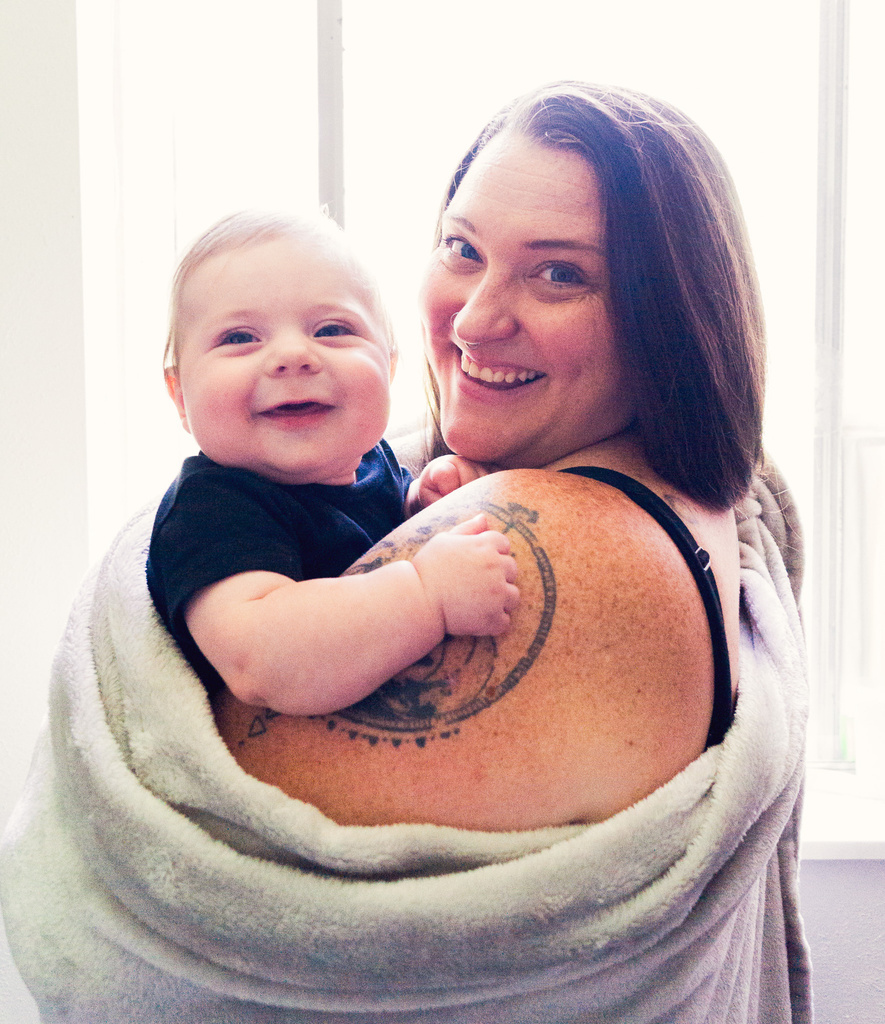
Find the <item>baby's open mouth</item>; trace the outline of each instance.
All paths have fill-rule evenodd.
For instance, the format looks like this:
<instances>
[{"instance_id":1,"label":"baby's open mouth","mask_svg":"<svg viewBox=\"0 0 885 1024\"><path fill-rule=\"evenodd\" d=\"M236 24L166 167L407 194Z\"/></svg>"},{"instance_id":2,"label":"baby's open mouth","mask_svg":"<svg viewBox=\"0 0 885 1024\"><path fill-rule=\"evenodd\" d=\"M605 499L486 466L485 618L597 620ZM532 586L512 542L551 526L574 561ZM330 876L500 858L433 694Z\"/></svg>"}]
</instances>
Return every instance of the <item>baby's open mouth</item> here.
<instances>
[{"instance_id":1,"label":"baby's open mouth","mask_svg":"<svg viewBox=\"0 0 885 1024\"><path fill-rule=\"evenodd\" d=\"M483 383L509 388L522 386L544 376L540 371L510 368L506 369L500 368L483 367L470 358L466 353L462 351L461 360L461 370L470 377Z\"/></svg>"},{"instance_id":2,"label":"baby's open mouth","mask_svg":"<svg viewBox=\"0 0 885 1024\"><path fill-rule=\"evenodd\" d=\"M313 401L300 402L282 403L264 411L262 415L274 418L274 417L287 418L309 415L329 410L331 406L321 403Z\"/></svg>"}]
</instances>

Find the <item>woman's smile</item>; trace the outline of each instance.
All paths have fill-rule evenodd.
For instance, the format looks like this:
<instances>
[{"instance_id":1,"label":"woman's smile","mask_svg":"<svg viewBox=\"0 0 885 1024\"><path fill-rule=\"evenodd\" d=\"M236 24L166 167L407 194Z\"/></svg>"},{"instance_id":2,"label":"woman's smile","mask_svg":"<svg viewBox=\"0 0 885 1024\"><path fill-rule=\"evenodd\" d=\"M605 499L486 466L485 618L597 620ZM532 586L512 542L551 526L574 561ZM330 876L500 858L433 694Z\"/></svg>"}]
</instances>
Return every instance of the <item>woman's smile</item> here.
<instances>
[{"instance_id":1,"label":"woman's smile","mask_svg":"<svg viewBox=\"0 0 885 1024\"><path fill-rule=\"evenodd\" d=\"M544 376L540 371L532 370L511 368L491 367L480 364L465 352L461 353L461 369L469 377L482 383L497 386L503 386L502 390L518 387Z\"/></svg>"}]
</instances>

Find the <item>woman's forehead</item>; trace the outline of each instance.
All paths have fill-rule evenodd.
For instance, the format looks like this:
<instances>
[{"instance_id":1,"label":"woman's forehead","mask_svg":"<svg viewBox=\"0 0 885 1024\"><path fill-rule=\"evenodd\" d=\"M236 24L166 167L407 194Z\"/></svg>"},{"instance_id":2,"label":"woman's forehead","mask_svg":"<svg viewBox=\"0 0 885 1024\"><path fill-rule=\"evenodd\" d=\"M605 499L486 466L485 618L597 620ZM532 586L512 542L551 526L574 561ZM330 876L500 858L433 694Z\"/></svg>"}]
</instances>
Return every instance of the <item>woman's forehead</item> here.
<instances>
[{"instance_id":1,"label":"woman's forehead","mask_svg":"<svg viewBox=\"0 0 885 1024\"><path fill-rule=\"evenodd\" d=\"M580 155L572 151L543 146L521 135L505 133L492 140L474 159L446 211L447 216L473 222L477 219L506 217L511 224L517 216L543 232L547 228L559 233L590 235L601 244L604 237L604 220L601 192L595 171Z\"/></svg>"}]
</instances>

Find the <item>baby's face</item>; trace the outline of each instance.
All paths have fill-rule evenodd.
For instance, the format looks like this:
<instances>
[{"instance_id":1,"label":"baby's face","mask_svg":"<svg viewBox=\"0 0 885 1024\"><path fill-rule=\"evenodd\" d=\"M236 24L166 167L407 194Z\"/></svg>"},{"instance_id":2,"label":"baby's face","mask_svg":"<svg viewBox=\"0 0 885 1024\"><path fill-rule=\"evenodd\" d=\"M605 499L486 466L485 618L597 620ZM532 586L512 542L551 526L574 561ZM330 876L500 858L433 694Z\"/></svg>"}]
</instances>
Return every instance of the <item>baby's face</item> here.
<instances>
[{"instance_id":1,"label":"baby's face","mask_svg":"<svg viewBox=\"0 0 885 1024\"><path fill-rule=\"evenodd\" d=\"M222 465L248 469L279 483L349 485L363 455L378 442L388 421L391 353L377 301L344 252L336 251L335 243L282 237L221 253L198 265L185 284L180 301L178 366L169 386L184 425L207 456Z\"/></svg>"}]
</instances>

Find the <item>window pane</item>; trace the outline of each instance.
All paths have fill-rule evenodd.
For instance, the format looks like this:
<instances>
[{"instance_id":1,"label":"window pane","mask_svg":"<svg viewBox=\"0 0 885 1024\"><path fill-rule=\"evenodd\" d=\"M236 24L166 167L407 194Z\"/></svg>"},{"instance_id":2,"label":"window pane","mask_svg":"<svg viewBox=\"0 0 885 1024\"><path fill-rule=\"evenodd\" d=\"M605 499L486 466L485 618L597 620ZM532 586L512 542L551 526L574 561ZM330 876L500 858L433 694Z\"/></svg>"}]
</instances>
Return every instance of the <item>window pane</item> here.
<instances>
[{"instance_id":1,"label":"window pane","mask_svg":"<svg viewBox=\"0 0 885 1024\"><path fill-rule=\"evenodd\" d=\"M850 17L848 151L847 172L845 356L846 427L852 430L885 434L885 404L882 397L882 383L885 378L885 319L882 314L882 291L885 278L885 201L882 182L883 156L880 128L883 81L881 58L881 40L885 31L885 10L877 0L852 0Z\"/></svg>"},{"instance_id":2,"label":"window pane","mask_svg":"<svg viewBox=\"0 0 885 1024\"><path fill-rule=\"evenodd\" d=\"M315 3L253 0L249 4L126 0L83 0L78 7L80 57L85 299L89 420L91 549L97 557L128 514L169 485L183 456L194 450L165 394L161 371L169 287L174 266L185 247L214 220L242 208L317 207L316 44Z\"/></svg>"},{"instance_id":3,"label":"window pane","mask_svg":"<svg viewBox=\"0 0 885 1024\"><path fill-rule=\"evenodd\" d=\"M844 490L842 583L842 679L844 691L844 753L855 762L864 784L885 786L882 736L885 729L885 488L885 404L881 395L885 376L885 330L881 309L885 261L882 240L885 235L885 206L882 183L882 150L878 125L881 120L882 74L880 44L885 27L885 12L877 0L852 0L850 15L844 353Z\"/></svg>"},{"instance_id":4,"label":"window pane","mask_svg":"<svg viewBox=\"0 0 885 1024\"><path fill-rule=\"evenodd\" d=\"M246 5L235 3L183 3L175 6L175 25L171 37L176 82L173 93L176 224L179 246L185 246L214 220L240 209L255 208L269 210L317 207L316 111L317 107L316 27L314 3L252 0Z\"/></svg>"}]
</instances>

